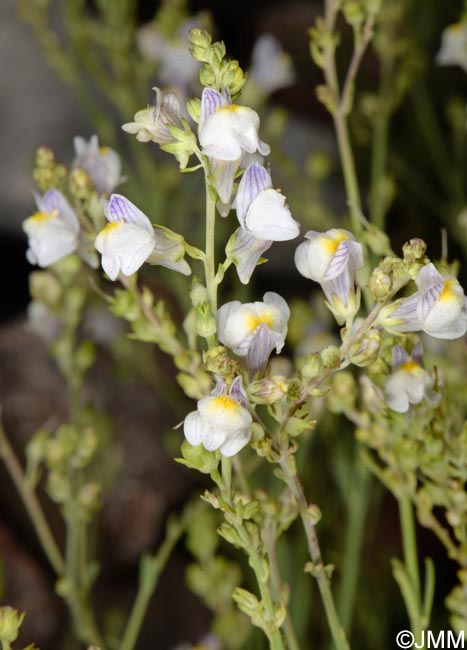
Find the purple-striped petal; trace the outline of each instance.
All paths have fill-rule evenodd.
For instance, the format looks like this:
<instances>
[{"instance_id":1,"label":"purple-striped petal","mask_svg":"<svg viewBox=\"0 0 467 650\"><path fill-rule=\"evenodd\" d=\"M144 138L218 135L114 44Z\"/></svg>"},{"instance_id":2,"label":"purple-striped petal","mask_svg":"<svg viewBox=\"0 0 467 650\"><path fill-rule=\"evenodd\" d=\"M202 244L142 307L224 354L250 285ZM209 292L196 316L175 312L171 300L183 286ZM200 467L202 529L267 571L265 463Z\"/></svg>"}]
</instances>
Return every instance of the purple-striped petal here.
<instances>
[{"instance_id":1,"label":"purple-striped petal","mask_svg":"<svg viewBox=\"0 0 467 650\"><path fill-rule=\"evenodd\" d=\"M213 114L218 109L231 103L219 92L210 88L205 88L202 93L201 106L201 110L199 126L199 131L202 129L207 118Z\"/></svg>"},{"instance_id":2,"label":"purple-striped petal","mask_svg":"<svg viewBox=\"0 0 467 650\"><path fill-rule=\"evenodd\" d=\"M153 233L153 227L147 216L129 200L123 196L118 194L113 194L108 202L104 203L104 211L109 222L120 222L131 223L152 233Z\"/></svg>"},{"instance_id":3,"label":"purple-striped petal","mask_svg":"<svg viewBox=\"0 0 467 650\"><path fill-rule=\"evenodd\" d=\"M272 188L272 182L271 177L265 168L261 165L257 163L253 163L248 167L243 176L239 185L236 197L236 208L238 220L243 227L245 227L245 217L249 207L252 202L261 191L265 189Z\"/></svg>"}]
</instances>

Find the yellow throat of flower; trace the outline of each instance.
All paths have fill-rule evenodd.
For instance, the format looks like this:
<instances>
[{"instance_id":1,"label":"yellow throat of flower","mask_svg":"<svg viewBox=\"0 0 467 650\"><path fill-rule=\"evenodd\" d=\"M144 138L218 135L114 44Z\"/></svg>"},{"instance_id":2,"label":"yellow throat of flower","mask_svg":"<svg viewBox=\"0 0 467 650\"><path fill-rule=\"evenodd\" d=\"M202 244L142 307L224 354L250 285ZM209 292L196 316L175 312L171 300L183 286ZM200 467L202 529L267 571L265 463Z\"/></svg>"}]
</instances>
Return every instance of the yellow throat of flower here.
<instances>
[{"instance_id":1,"label":"yellow throat of flower","mask_svg":"<svg viewBox=\"0 0 467 650\"><path fill-rule=\"evenodd\" d=\"M455 294L453 290L457 283L456 279L449 279L449 278L445 280L443 288L439 297L439 300L443 302L449 302L455 298Z\"/></svg>"},{"instance_id":2,"label":"yellow throat of flower","mask_svg":"<svg viewBox=\"0 0 467 650\"><path fill-rule=\"evenodd\" d=\"M327 237L323 239L323 245L327 254L333 255L335 254L341 242L348 239L348 237L345 233L341 233L334 238Z\"/></svg>"},{"instance_id":3,"label":"yellow throat of flower","mask_svg":"<svg viewBox=\"0 0 467 650\"><path fill-rule=\"evenodd\" d=\"M238 112L242 107L238 105L234 104L229 105L217 107L216 107L215 111L217 112L222 111L226 111L234 113Z\"/></svg>"},{"instance_id":4,"label":"yellow throat of flower","mask_svg":"<svg viewBox=\"0 0 467 650\"><path fill-rule=\"evenodd\" d=\"M254 314L247 314L245 320L245 325L249 332L254 332L258 326L264 323L271 329L273 329L274 321L274 315L270 310L266 309L258 315Z\"/></svg>"},{"instance_id":5,"label":"yellow throat of flower","mask_svg":"<svg viewBox=\"0 0 467 650\"><path fill-rule=\"evenodd\" d=\"M30 218L30 220L35 223L41 223L46 222L57 217L59 214L59 210L55 210L51 212L36 211Z\"/></svg>"},{"instance_id":6,"label":"yellow throat of flower","mask_svg":"<svg viewBox=\"0 0 467 650\"><path fill-rule=\"evenodd\" d=\"M419 364L418 364L414 361L407 361L403 363L402 363L400 367L400 369L410 372L413 372L420 368Z\"/></svg>"},{"instance_id":7,"label":"yellow throat of flower","mask_svg":"<svg viewBox=\"0 0 467 650\"><path fill-rule=\"evenodd\" d=\"M107 234L118 229L121 225L125 223L123 219L118 221L113 221L108 223L101 232L101 234Z\"/></svg>"},{"instance_id":8,"label":"yellow throat of flower","mask_svg":"<svg viewBox=\"0 0 467 650\"><path fill-rule=\"evenodd\" d=\"M213 398L209 407L209 411L215 411L222 410L232 412L238 409L239 405L235 399L229 396L225 395L221 395Z\"/></svg>"}]
</instances>

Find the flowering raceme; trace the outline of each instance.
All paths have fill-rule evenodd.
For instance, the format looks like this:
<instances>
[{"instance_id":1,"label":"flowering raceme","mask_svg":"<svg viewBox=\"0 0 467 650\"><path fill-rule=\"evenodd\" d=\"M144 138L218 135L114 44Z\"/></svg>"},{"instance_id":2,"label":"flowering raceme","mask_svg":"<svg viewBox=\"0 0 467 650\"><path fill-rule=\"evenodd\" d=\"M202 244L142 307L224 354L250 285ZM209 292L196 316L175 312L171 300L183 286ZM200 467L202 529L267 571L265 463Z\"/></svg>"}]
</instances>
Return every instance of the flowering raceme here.
<instances>
[{"instance_id":1,"label":"flowering raceme","mask_svg":"<svg viewBox=\"0 0 467 650\"><path fill-rule=\"evenodd\" d=\"M420 343L413 350L411 356L400 346L394 346L392 356L393 372L386 382L384 387L386 402L389 408L400 413L406 413L412 405L419 404L424 398L436 404L441 399L441 395L433 390L435 380L422 366L422 348Z\"/></svg>"},{"instance_id":2,"label":"flowering raceme","mask_svg":"<svg viewBox=\"0 0 467 650\"><path fill-rule=\"evenodd\" d=\"M76 251L79 243L80 225L75 212L63 194L58 189L50 189L43 196L35 195L35 199L38 211L23 222L23 230L27 234L29 246L26 255L30 263L45 267Z\"/></svg>"},{"instance_id":3,"label":"flowering raceme","mask_svg":"<svg viewBox=\"0 0 467 650\"><path fill-rule=\"evenodd\" d=\"M189 443L193 445L202 444L208 451L214 451L219 449L221 454L228 457L237 453L249 442L251 435L252 416L247 409L248 401L242 386L242 377L237 377L232 383L229 392L223 380L218 380L217 385L211 395L198 401L197 410L192 412L184 420L184 434Z\"/></svg>"},{"instance_id":4,"label":"flowering raceme","mask_svg":"<svg viewBox=\"0 0 467 650\"><path fill-rule=\"evenodd\" d=\"M95 246L102 256L102 267L111 280L115 280L120 272L125 276L129 276L136 272L145 262L159 264L187 275L191 274L191 269L183 258L184 252L183 244L167 230L159 227L155 229L146 215L127 199L121 195L115 194L104 205L105 214L109 223L96 237Z\"/></svg>"},{"instance_id":5,"label":"flowering raceme","mask_svg":"<svg viewBox=\"0 0 467 650\"><path fill-rule=\"evenodd\" d=\"M324 233L312 231L307 232L305 236L308 241L304 242L298 246L295 255L295 263L299 272L304 276L319 283L325 293L329 307L339 324L342 324L357 313L360 302L360 296L359 291L355 289L355 271L363 265L362 248L350 232L342 229L332 229Z\"/></svg>"},{"instance_id":6,"label":"flowering raceme","mask_svg":"<svg viewBox=\"0 0 467 650\"><path fill-rule=\"evenodd\" d=\"M267 292L264 296L264 302L258 302L242 304L238 300L227 303L220 308L218 314L218 330L219 340L234 351L238 356L245 357L247 365L252 375L259 371L264 372L271 352L275 348L278 354L284 346L290 312L288 305L282 297L273 292Z\"/></svg>"},{"instance_id":7,"label":"flowering raceme","mask_svg":"<svg viewBox=\"0 0 467 650\"><path fill-rule=\"evenodd\" d=\"M400 299L382 309L379 318L379 323L389 331L397 333L423 331L436 338L445 339L454 339L463 336L467 330L467 299L461 286L455 277L447 276L442 276L431 262L420 270L415 281L418 288L417 292L406 298Z\"/></svg>"}]
</instances>

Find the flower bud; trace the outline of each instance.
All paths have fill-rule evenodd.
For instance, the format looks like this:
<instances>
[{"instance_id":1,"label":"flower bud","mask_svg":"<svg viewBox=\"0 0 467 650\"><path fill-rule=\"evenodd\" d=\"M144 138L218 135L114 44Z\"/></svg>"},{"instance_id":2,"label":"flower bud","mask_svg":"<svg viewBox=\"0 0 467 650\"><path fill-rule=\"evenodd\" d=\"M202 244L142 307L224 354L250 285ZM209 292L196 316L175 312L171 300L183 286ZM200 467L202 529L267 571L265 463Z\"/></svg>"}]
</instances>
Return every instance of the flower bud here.
<instances>
[{"instance_id":1,"label":"flower bud","mask_svg":"<svg viewBox=\"0 0 467 650\"><path fill-rule=\"evenodd\" d=\"M302 378L307 381L317 378L324 370L324 365L319 353L311 353L307 358L300 371Z\"/></svg>"},{"instance_id":2,"label":"flower bud","mask_svg":"<svg viewBox=\"0 0 467 650\"><path fill-rule=\"evenodd\" d=\"M60 299L62 292L60 284L56 277L52 273L45 271L36 271L30 274L29 280L31 297L35 300L43 303L49 307L52 307L56 305Z\"/></svg>"},{"instance_id":3,"label":"flower bud","mask_svg":"<svg viewBox=\"0 0 467 650\"><path fill-rule=\"evenodd\" d=\"M384 300L389 294L392 288L392 280L390 275L383 271L379 266L374 269L372 273L368 284L368 288L373 297L377 300Z\"/></svg>"},{"instance_id":4,"label":"flower bud","mask_svg":"<svg viewBox=\"0 0 467 650\"><path fill-rule=\"evenodd\" d=\"M287 384L285 377L276 375L270 378L266 378L253 382L248 389L248 393L253 402L260 404L273 404L283 397L287 392Z\"/></svg>"},{"instance_id":5,"label":"flower bud","mask_svg":"<svg viewBox=\"0 0 467 650\"><path fill-rule=\"evenodd\" d=\"M12 643L17 639L20 628L25 615L23 612L20 616L17 611L11 607L5 606L0 608L0 639L1 643L8 647Z\"/></svg>"},{"instance_id":6,"label":"flower bud","mask_svg":"<svg viewBox=\"0 0 467 650\"><path fill-rule=\"evenodd\" d=\"M198 124L200 120L201 108L201 102L199 98L192 98L187 101L186 105L187 111L190 116L194 122Z\"/></svg>"},{"instance_id":7,"label":"flower bud","mask_svg":"<svg viewBox=\"0 0 467 650\"><path fill-rule=\"evenodd\" d=\"M349 360L354 364L360 367L364 367L372 363L377 357L380 345L381 338L380 333L377 329L370 329L360 340L352 345L349 350L348 355Z\"/></svg>"},{"instance_id":8,"label":"flower bud","mask_svg":"<svg viewBox=\"0 0 467 650\"><path fill-rule=\"evenodd\" d=\"M422 239L418 238L414 238L404 244L402 248L403 252L404 260L410 262L421 259L424 257L426 250L426 243Z\"/></svg>"},{"instance_id":9,"label":"flower bud","mask_svg":"<svg viewBox=\"0 0 467 650\"><path fill-rule=\"evenodd\" d=\"M189 443L185 440L182 444L181 451L183 458L176 461L192 469L195 469L204 474L209 474L215 470L219 463L219 458L217 453L206 450L202 444L194 446Z\"/></svg>"},{"instance_id":10,"label":"flower bud","mask_svg":"<svg viewBox=\"0 0 467 650\"><path fill-rule=\"evenodd\" d=\"M321 358L323 363L326 368L336 369L340 366L341 360L341 355L340 351L338 347L334 345L330 345L324 349L321 353Z\"/></svg>"}]
</instances>

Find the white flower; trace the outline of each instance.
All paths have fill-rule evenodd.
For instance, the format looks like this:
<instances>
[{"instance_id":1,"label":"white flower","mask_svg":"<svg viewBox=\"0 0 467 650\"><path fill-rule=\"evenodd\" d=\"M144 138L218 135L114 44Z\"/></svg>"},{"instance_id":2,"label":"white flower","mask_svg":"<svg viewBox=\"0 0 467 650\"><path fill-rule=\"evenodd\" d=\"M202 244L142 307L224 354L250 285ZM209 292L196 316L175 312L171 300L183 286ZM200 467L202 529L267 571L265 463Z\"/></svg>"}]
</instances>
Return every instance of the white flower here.
<instances>
[{"instance_id":1,"label":"white flower","mask_svg":"<svg viewBox=\"0 0 467 650\"><path fill-rule=\"evenodd\" d=\"M77 250L79 242L80 226L74 211L62 193L55 189L50 189L42 196L35 196L38 211L23 222L23 229L28 236L29 246L26 254L30 264L36 264L42 267L46 267Z\"/></svg>"},{"instance_id":2,"label":"white flower","mask_svg":"<svg viewBox=\"0 0 467 650\"><path fill-rule=\"evenodd\" d=\"M253 48L249 79L253 80L263 93L264 95L268 95L281 88L287 87L294 83L295 79L295 75L294 70L290 56L283 51L280 41L274 35L267 33L260 36L257 40Z\"/></svg>"},{"instance_id":3,"label":"white flower","mask_svg":"<svg viewBox=\"0 0 467 650\"><path fill-rule=\"evenodd\" d=\"M271 177L265 168L257 162L249 165L243 176L239 185L235 200L237 216L240 225L249 233L260 239L271 241L283 241L293 239L298 236L299 232L298 224L292 217L284 196L278 191L273 189Z\"/></svg>"},{"instance_id":4,"label":"white flower","mask_svg":"<svg viewBox=\"0 0 467 650\"><path fill-rule=\"evenodd\" d=\"M258 371L264 371L271 353L274 348L278 354L284 346L290 312L288 305L282 297L273 292L267 292L264 296L264 302L258 302L242 304L238 301L234 301L227 303L220 308L218 314L218 330L219 340L234 351L239 356L246 357L246 361L251 374L253 375Z\"/></svg>"},{"instance_id":5,"label":"white flower","mask_svg":"<svg viewBox=\"0 0 467 650\"><path fill-rule=\"evenodd\" d=\"M310 231L304 236L309 240L299 245L295 254L295 263L299 272L306 277L320 283L327 298L329 307L340 324L353 317L358 310L360 299L359 292L355 290L355 272L363 265L362 248L350 232L342 229L332 229L324 233Z\"/></svg>"},{"instance_id":6,"label":"white flower","mask_svg":"<svg viewBox=\"0 0 467 650\"><path fill-rule=\"evenodd\" d=\"M148 217L131 202L121 195L113 194L108 202L104 203L104 210L109 223L98 235L95 242L95 247L102 255L102 267L111 280L115 280L120 272L125 276L129 276L136 272L146 261L162 265L187 275L191 273L190 268L183 259L184 247L175 234L161 227L154 229Z\"/></svg>"},{"instance_id":7,"label":"white flower","mask_svg":"<svg viewBox=\"0 0 467 650\"><path fill-rule=\"evenodd\" d=\"M192 412L185 418L184 427L184 434L189 443L193 445L202 444L207 450L212 451L219 449L221 454L225 456L232 456L237 453L249 442L251 435L252 416L247 409L248 403L246 396L243 390L241 377L237 377L233 382L228 393L225 383L219 379L216 388L209 397L202 398L197 404L197 410Z\"/></svg>"},{"instance_id":8,"label":"white flower","mask_svg":"<svg viewBox=\"0 0 467 650\"><path fill-rule=\"evenodd\" d=\"M442 66L456 65L460 66L467 73L467 22L459 22L448 26L442 33L441 42L441 47L436 57L436 62Z\"/></svg>"},{"instance_id":9,"label":"white flower","mask_svg":"<svg viewBox=\"0 0 467 650\"><path fill-rule=\"evenodd\" d=\"M216 190L222 203L228 204L232 193L234 177L244 158L252 154L269 155L270 147L259 139L258 132L260 120L258 114L250 108L232 104L224 95L213 89L205 88L202 95L200 120L198 128L198 136L202 151L210 160L211 172L214 178Z\"/></svg>"},{"instance_id":10,"label":"white flower","mask_svg":"<svg viewBox=\"0 0 467 650\"><path fill-rule=\"evenodd\" d=\"M393 347L393 373L386 382L384 387L386 402L389 408L399 413L406 413L412 404L414 405L420 403L424 398L436 404L441 399L441 395L432 390L434 385L434 378L423 368L421 360L421 345L417 345L412 352L411 356L400 346Z\"/></svg>"},{"instance_id":11,"label":"white flower","mask_svg":"<svg viewBox=\"0 0 467 650\"><path fill-rule=\"evenodd\" d=\"M107 147L99 147L98 139L97 135L93 135L88 142L83 138L78 136L74 138L74 145L76 156L73 162L73 167L82 169L86 172L93 183L98 193L102 195L110 195L112 192L124 179L121 175L121 161L119 155L113 150Z\"/></svg>"},{"instance_id":12,"label":"white flower","mask_svg":"<svg viewBox=\"0 0 467 650\"><path fill-rule=\"evenodd\" d=\"M389 331L396 332L412 332L422 330L433 337L443 339L454 339L463 336L467 330L467 299L461 286L455 277L447 276L442 276L431 263L422 268L419 272L416 279L418 291L406 298L400 299L382 309L379 318L379 323Z\"/></svg>"},{"instance_id":13,"label":"white flower","mask_svg":"<svg viewBox=\"0 0 467 650\"><path fill-rule=\"evenodd\" d=\"M181 127L180 110L180 105L177 97L173 92L163 93L158 87L152 88L156 93L156 105L139 111L134 115L134 122L123 124L122 129L126 132L132 134L136 134L136 139L141 142L147 142L152 141L160 145L168 144L174 141L167 127L170 125Z\"/></svg>"}]
</instances>

